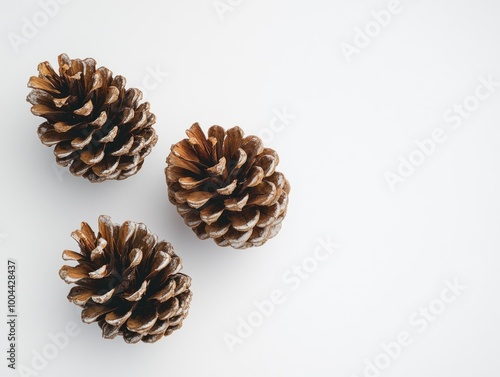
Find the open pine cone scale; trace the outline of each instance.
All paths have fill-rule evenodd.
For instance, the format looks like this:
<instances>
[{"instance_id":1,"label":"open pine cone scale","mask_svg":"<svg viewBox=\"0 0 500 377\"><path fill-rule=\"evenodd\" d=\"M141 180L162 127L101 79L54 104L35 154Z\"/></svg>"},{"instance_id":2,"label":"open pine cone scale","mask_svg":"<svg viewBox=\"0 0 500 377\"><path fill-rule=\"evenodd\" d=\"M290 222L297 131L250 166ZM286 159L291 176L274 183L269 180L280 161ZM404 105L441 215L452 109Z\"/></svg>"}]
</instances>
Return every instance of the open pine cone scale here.
<instances>
[{"instance_id":1,"label":"open pine cone scale","mask_svg":"<svg viewBox=\"0 0 500 377\"><path fill-rule=\"evenodd\" d=\"M82 321L86 323L98 322L105 338L113 338L121 334L127 343L134 343L140 340L144 342L154 342L180 328L183 320L187 315L192 294L189 288L191 284L191 278L181 273L182 265L180 258L174 253L171 244L164 241L158 242L157 238L142 224L127 222L120 226L113 224L108 216L100 216L99 221L99 232L96 236L88 224L82 223L81 229L73 232L72 236L80 245L80 253L68 250L63 253L63 259L78 261L77 267L63 266L60 271L60 276L68 283L78 284L69 291L68 299L75 304L82 307Z\"/></svg>"},{"instance_id":2,"label":"open pine cone scale","mask_svg":"<svg viewBox=\"0 0 500 377\"><path fill-rule=\"evenodd\" d=\"M272 149L264 147L261 139L255 136L244 137L243 131L238 126L225 131L221 126L211 126L207 138L196 122L186 133L189 137L172 146L171 152L167 159L166 177L169 190L169 200L177 206L178 212L201 239L212 238L221 246L231 246L235 248L243 248L261 245L278 232L286 212L290 186L283 174L275 170L279 162L278 154Z\"/></svg>"}]
</instances>

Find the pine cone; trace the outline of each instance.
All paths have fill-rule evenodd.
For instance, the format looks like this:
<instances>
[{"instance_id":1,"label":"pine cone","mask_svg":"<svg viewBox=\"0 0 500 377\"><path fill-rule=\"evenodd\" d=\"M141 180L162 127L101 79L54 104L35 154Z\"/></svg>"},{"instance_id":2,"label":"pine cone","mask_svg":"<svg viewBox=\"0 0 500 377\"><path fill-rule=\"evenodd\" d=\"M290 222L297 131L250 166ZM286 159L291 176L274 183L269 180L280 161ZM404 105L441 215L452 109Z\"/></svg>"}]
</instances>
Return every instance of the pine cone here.
<instances>
[{"instance_id":1,"label":"pine cone","mask_svg":"<svg viewBox=\"0 0 500 377\"><path fill-rule=\"evenodd\" d=\"M77 261L77 267L63 266L58 273L67 284L75 283L68 296L69 301L83 308L82 321L86 323L98 322L104 338L112 339L118 335L122 336L127 343L145 342L152 343L180 328L183 320L187 316L192 295L190 290L191 278L179 272L182 268L181 259L174 253L172 245L165 241L158 242L157 236L151 233L144 224L127 221L121 225L112 223L108 216L99 216L99 232L96 236L88 224L82 221L81 230L75 230L71 235L80 245L80 253L69 250L63 251L63 259Z\"/></svg>"},{"instance_id":2,"label":"pine cone","mask_svg":"<svg viewBox=\"0 0 500 377\"><path fill-rule=\"evenodd\" d=\"M281 223L286 214L290 185L282 173L275 171L279 161L277 153L272 149L263 147L262 140L256 136L244 136L243 132L238 126L225 131L221 126L212 126L208 131L208 139L196 122L187 132L188 138L183 140L172 146L165 171L170 203L174 204L187 225L191 227L200 239L213 238L218 245L236 248L244 248L261 245L277 234L281 227Z\"/></svg>"},{"instance_id":3,"label":"pine cone","mask_svg":"<svg viewBox=\"0 0 500 377\"><path fill-rule=\"evenodd\" d=\"M82 176L93 182L115 179L124 179L136 173L142 167L144 159L151 151L157 141L157 134L152 126L156 120L155 115L149 112L150 106L148 102L138 104L142 97L142 92L136 88L125 89L126 79L121 76L113 76L111 71L104 67L96 68L96 61L90 58L83 60L70 58L65 54L58 56L59 76L47 61L38 65L39 75L30 78L27 86L33 89L26 98L33 105L31 109L32 113L47 120L38 127L38 135L42 143L48 146L55 145L54 153L56 157L56 162L61 166L70 166L69 171L76 176Z\"/></svg>"}]
</instances>

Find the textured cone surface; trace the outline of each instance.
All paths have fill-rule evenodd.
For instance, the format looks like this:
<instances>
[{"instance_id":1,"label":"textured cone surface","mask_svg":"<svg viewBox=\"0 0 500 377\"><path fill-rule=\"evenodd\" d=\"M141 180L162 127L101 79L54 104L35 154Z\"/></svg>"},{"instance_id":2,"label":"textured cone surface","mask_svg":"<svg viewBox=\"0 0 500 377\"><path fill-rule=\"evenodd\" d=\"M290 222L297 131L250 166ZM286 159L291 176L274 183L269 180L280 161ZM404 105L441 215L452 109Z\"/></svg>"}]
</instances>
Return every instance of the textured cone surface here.
<instances>
[{"instance_id":1,"label":"textured cone surface","mask_svg":"<svg viewBox=\"0 0 500 377\"><path fill-rule=\"evenodd\" d=\"M169 199L176 206L185 223L192 228L200 239L213 238L218 245L236 248L245 248L261 245L277 234L281 227L281 223L286 214L290 185L283 174L275 170L279 160L277 153L272 149L264 147L261 139L256 136L244 136L243 132L238 126L225 131L221 126L212 126L208 131L208 138L196 122L187 132L187 138L172 146L165 170Z\"/></svg>"},{"instance_id":2,"label":"textured cone surface","mask_svg":"<svg viewBox=\"0 0 500 377\"><path fill-rule=\"evenodd\" d=\"M80 246L80 252L68 250L63 251L63 259L78 262L75 267L64 265L59 272L61 278L69 284L77 284L69 292L68 299L82 308L82 321L86 323L97 322L102 330L103 337L110 339L121 335L127 343L145 342L152 343L180 328L183 320L187 316L192 295L190 290L191 278L181 273L182 265L181 259L175 254L170 243L163 241L158 242L156 235L152 234L144 224L127 221L121 225L113 224L108 216L99 216L99 230L97 236L87 223L83 222L80 229L73 232L72 236Z\"/></svg>"},{"instance_id":3,"label":"textured cone surface","mask_svg":"<svg viewBox=\"0 0 500 377\"><path fill-rule=\"evenodd\" d=\"M33 89L26 98L32 105L31 112L47 120L38 127L38 136L44 145L53 146L57 164L68 167L72 174L86 178L92 182L100 182L113 179L124 179L138 172L142 166L145 158L151 151L157 141L157 134L152 126L156 120L155 115L149 112L149 102L139 103L142 98L142 92L136 88L125 89L126 79L121 76L113 76L111 71L104 67L96 68L96 62L92 59L70 59L65 53L58 57L59 74L46 62L40 63L38 67L39 75L31 77L27 86Z\"/></svg>"}]
</instances>

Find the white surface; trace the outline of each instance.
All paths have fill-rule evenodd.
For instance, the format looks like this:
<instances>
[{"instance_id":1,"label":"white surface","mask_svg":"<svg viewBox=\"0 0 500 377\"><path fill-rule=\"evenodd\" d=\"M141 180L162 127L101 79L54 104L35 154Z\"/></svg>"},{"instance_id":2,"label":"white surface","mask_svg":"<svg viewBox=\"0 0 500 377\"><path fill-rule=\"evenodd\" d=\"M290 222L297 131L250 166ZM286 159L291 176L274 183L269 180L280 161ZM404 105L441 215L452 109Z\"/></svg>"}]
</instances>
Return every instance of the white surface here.
<instances>
[{"instance_id":1,"label":"white surface","mask_svg":"<svg viewBox=\"0 0 500 377\"><path fill-rule=\"evenodd\" d=\"M383 361L381 343L396 341L400 332L407 332L413 341L380 375L413 377L470 376L499 376L499 306L500 146L500 89L496 91L455 131L442 118L447 109L475 92L479 77L500 79L500 8L497 1L401 0L402 10L349 64L340 49L342 42L353 43L356 28L363 29L372 18L370 12L387 8L388 1L223 1L235 5L220 18L211 1L72 1L64 5L15 53L7 33L21 34L24 17L31 20L41 8L36 1L2 1L1 17L2 122L1 126L0 281L5 282L7 257L18 260L19 364L32 368L33 352L41 352L68 323L75 322L81 330L37 375L55 377L156 375L183 376L364 376L365 359ZM280 169L292 183L289 211L280 234L261 248L244 251L218 248L212 241L199 241L167 200L163 169L170 145L184 137L184 130L197 120L202 125L241 126L247 134L259 134L284 107L294 118L266 144L280 153ZM127 345L121 340L103 341L98 326L81 324L77 310L64 298L70 288L58 276L62 250L77 246L69 234L85 220L95 228L99 214L109 214L115 222L142 221L161 238L169 239L184 262L184 271L193 277L193 303L183 328L155 345ZM139 173L126 181L93 184L55 169L52 151L40 143L35 132L42 119L30 115L26 84L39 62L49 60L54 66L61 51L73 58L95 57L97 63L127 77L129 86L140 86L151 68L170 73L145 94L157 119L158 144ZM414 139L428 138L437 127L443 129L448 139L393 192L383 174L397 171L399 154L406 157L415 149ZM239 317L246 317L255 309L251 301L267 299L275 288L282 291L286 299L247 340L230 351L222 336L235 332ZM342 245L295 290L282 279L287 270L302 263L318 246L317 237L329 237ZM448 278L468 287L423 333L409 322L420 306L436 305ZM0 314L6 312L6 284L1 283ZM0 333L1 350L7 347L5 324ZM0 374L13 376L2 356Z\"/></svg>"}]
</instances>

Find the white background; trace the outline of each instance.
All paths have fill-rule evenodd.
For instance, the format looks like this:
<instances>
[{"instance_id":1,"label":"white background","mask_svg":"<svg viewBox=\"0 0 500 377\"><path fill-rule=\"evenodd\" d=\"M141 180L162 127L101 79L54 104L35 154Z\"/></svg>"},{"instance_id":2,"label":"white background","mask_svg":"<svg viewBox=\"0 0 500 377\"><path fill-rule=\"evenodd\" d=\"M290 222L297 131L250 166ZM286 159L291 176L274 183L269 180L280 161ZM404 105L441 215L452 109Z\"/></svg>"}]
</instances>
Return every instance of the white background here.
<instances>
[{"instance_id":1,"label":"white background","mask_svg":"<svg viewBox=\"0 0 500 377\"><path fill-rule=\"evenodd\" d=\"M231 8L219 16L212 0L184 1L71 1L63 5L21 45L10 43L13 34L23 37L23 25L39 16L42 8L36 1L1 1L1 121L0 252L0 315L6 313L6 259L18 260L18 364L33 369L33 358L51 343L49 335L62 332L68 323L76 323L80 333L36 374L51 377L166 375L173 376L338 376L377 376L364 370L366 363L383 360L381 343L394 342L400 332L407 332L413 341L379 374L383 376L474 376L497 377L500 328L499 282L500 208L499 150L500 86L455 128L442 115L474 93L481 77L500 81L500 6L495 0L401 0L401 11L348 62L341 48L342 43L354 44L356 28L363 29L374 19L371 12L386 9L389 1L289 0L221 1ZM69 234L85 220L95 228L99 214L109 214L116 223L128 220L143 222L162 239L170 240L184 262L184 272L193 277L194 302L181 330L155 344L126 345L120 338L110 341L101 338L99 326L81 324L78 311L65 299L69 288L58 276L62 250L77 247ZM278 236L260 248L241 251L217 247L211 240L199 241L168 201L163 170L170 146L184 137L184 131L197 120L205 130L215 123L227 128L238 125L248 134L264 135L275 114L284 110L296 117L268 137L267 145L279 151L280 167L292 184L288 215ZM42 121L29 112L27 81L39 62L48 60L55 66L62 51L72 58L94 57L98 63L127 78L129 86L141 86L151 70L166 72L145 95L158 119L155 127L160 140L138 175L123 181L92 184L55 167L52 150L40 144L35 130ZM267 300L274 289L282 290L286 301L231 353L223 334L235 334L239 317L246 318L255 310L253 300ZM407 158L416 150L415 139L426 139L440 127L447 139L392 191L384 174L398 172L399 156ZM294 289L282 279L286 271L309 260L321 240L329 237L341 246ZM422 332L410 323L413 313L431 304L442 310L438 301L447 280L468 287ZM7 327L2 316L0 375L15 375L6 367Z\"/></svg>"}]
</instances>

